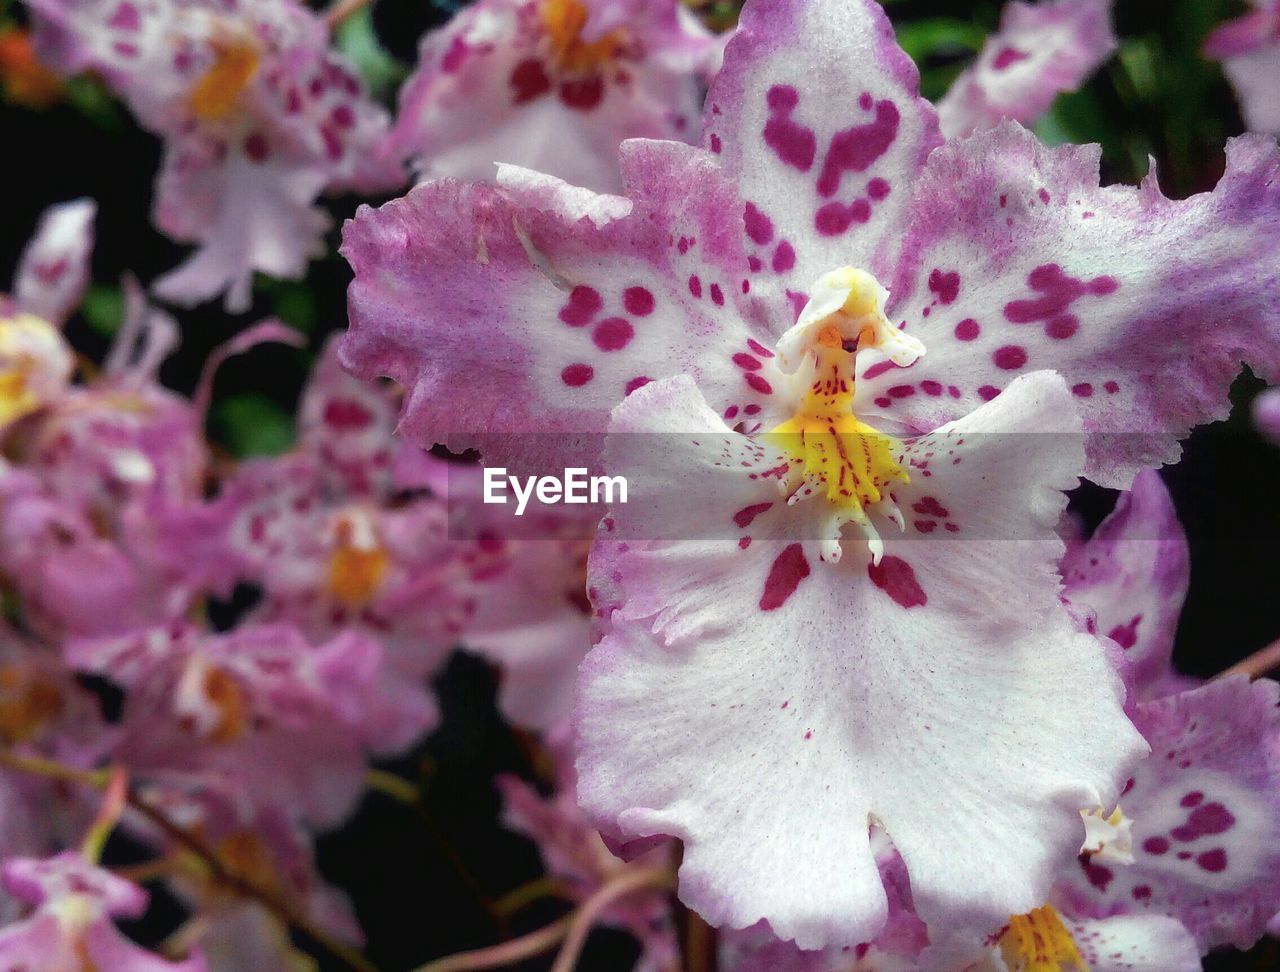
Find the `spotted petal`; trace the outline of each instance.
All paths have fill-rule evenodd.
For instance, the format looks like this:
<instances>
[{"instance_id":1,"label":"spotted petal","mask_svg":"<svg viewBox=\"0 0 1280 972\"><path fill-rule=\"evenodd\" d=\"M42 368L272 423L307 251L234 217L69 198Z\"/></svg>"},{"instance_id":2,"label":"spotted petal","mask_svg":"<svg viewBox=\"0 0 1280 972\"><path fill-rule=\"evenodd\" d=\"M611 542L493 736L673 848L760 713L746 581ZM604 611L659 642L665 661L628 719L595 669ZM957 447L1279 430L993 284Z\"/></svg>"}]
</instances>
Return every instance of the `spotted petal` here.
<instances>
[{"instance_id":1,"label":"spotted petal","mask_svg":"<svg viewBox=\"0 0 1280 972\"><path fill-rule=\"evenodd\" d=\"M943 133L948 137L962 137L1008 119L1030 125L1048 112L1056 95L1074 90L1115 51L1117 44L1110 22L1111 0L1043 0L1035 5L1014 0L1004 7L999 31L988 39L975 63L959 76L937 107Z\"/></svg>"},{"instance_id":2,"label":"spotted petal","mask_svg":"<svg viewBox=\"0 0 1280 972\"><path fill-rule=\"evenodd\" d=\"M1115 509L1088 541L1070 546L1062 564L1066 597L1074 604L1094 611L1097 632L1113 640L1123 651L1127 663L1126 678L1135 694L1144 699L1169 694L1182 686L1170 666L1176 628L1189 581L1190 565L1187 543L1170 496L1158 474L1148 469L1135 478L1132 490L1119 498Z\"/></svg>"},{"instance_id":3,"label":"spotted petal","mask_svg":"<svg viewBox=\"0 0 1280 972\"><path fill-rule=\"evenodd\" d=\"M341 350L346 364L365 376L390 375L409 391L403 429L427 444L445 439L468 446L484 433L603 433L610 409L634 388L683 368L698 376L721 409L760 398L759 360L751 357L752 333L771 343L761 323L762 310L744 290L738 199L708 154L676 143L631 142L624 148L623 161L632 200L592 193L524 170L505 170L502 188L442 181L424 184L378 210L362 209L345 229L343 252L356 270L350 293L351 329ZM529 450L562 455L564 437L559 435L524 444Z\"/></svg>"},{"instance_id":4,"label":"spotted petal","mask_svg":"<svg viewBox=\"0 0 1280 972\"><path fill-rule=\"evenodd\" d=\"M777 276L792 290L801 291L826 271L849 264L881 273L887 270L900 242L910 187L928 154L941 140L934 108L919 96L918 69L898 46L886 14L872 0L761 0L747 5L706 104L704 144L722 157L727 175L738 183L747 209L747 231L761 277Z\"/></svg>"},{"instance_id":5,"label":"spotted petal","mask_svg":"<svg viewBox=\"0 0 1280 972\"><path fill-rule=\"evenodd\" d=\"M932 155L914 203L907 261L893 284L889 314L924 342L929 352L912 369L881 374L858 390L889 415L911 428L929 429L994 396L1020 373L1049 366L1067 378L1091 437L1086 475L1102 484L1128 488L1137 469L1175 460L1178 440L1196 424L1228 415L1228 388L1244 361L1263 376L1280 376L1280 278L1273 272L1280 255L1280 153L1272 140L1247 135L1228 144L1226 173L1215 191L1176 202L1163 197L1152 177L1139 189L1098 186L1098 149L1069 146L1047 150L1027 131L1007 122L995 130L947 146Z\"/></svg>"},{"instance_id":6,"label":"spotted petal","mask_svg":"<svg viewBox=\"0 0 1280 972\"><path fill-rule=\"evenodd\" d=\"M1269 681L1250 683L1242 675L1138 706L1134 721L1152 746L1152 755L1137 767L1132 786L1121 799L1122 810L1133 822L1134 865L1125 866L1085 861L1072 868L1059 891L1076 914L1148 913L1173 915L1191 930L1203 951L1226 944L1249 948L1264 932L1268 921L1280 910L1280 888L1274 880L1280 864L1280 718L1280 687Z\"/></svg>"},{"instance_id":7,"label":"spotted petal","mask_svg":"<svg viewBox=\"0 0 1280 972\"><path fill-rule=\"evenodd\" d=\"M713 923L743 928L766 918L779 936L808 949L870 941L886 921L886 899L868 840L868 823L881 824L905 859L916 906L924 920L989 928L1043 900L1052 876L1079 848L1079 807L1112 800L1143 744L1120 710L1120 685L1096 640L1077 632L1060 605L1055 565L1062 549L1053 529L1083 459L1068 392L1057 377L1043 373L1020 382L999 401L909 447L919 459L932 452L937 471L897 497L956 524L960 532L910 530L875 568L864 546L847 537L839 564L818 561L819 542L790 513L767 473L770 451L729 430L683 377L642 389L616 410L609 448L611 471L626 474L635 491L592 556L591 577L619 584L623 602L608 620L608 633L583 663L579 693L580 800L600 825L619 838L674 835L685 841L680 896Z\"/></svg>"},{"instance_id":8,"label":"spotted petal","mask_svg":"<svg viewBox=\"0 0 1280 972\"><path fill-rule=\"evenodd\" d=\"M94 223L97 207L93 200L82 199L51 207L43 214L36 234L22 253L14 286L14 294L20 309L56 325L62 324L77 307L89 282L91 274L90 260L94 241Z\"/></svg>"}]
</instances>

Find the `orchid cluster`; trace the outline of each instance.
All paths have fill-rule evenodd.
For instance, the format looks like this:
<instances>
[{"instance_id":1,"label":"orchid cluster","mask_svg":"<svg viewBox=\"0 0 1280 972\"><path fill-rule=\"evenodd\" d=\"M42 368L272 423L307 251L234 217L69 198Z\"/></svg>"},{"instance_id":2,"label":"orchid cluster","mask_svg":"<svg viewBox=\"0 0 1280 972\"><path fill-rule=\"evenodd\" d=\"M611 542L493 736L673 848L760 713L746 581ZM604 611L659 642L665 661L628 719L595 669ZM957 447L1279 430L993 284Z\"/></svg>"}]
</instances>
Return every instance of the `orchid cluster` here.
<instances>
[{"instance_id":1,"label":"orchid cluster","mask_svg":"<svg viewBox=\"0 0 1280 972\"><path fill-rule=\"evenodd\" d=\"M18 27L0 27L0 78L12 103L43 111L88 77L160 145L150 222L191 254L144 285L127 275L106 354L82 346L100 206L89 198L50 205L22 248L0 321L0 970L240 972L384 968L361 927L369 909L324 875L322 836L349 828L371 793L428 815L428 784L404 776L455 705L440 678L459 651L493 671L496 706L528 764L492 780L505 827L536 845L545 875L487 904L503 940L429 961L418 972L510 967L555 951L553 972L581 968L593 928L627 933L637 969L662 972L1192 972L1211 951L1248 950L1280 930L1280 691L1275 644L1207 681L1174 666L1193 553L1162 475L1195 427L1227 418L1241 370L1280 385L1280 5L1264 0L1201 39L1237 95L1247 131L1227 141L1215 189L1170 199L1153 167L1138 186L1103 181L1101 147L1073 142L1051 111L1110 65L1142 58L1117 32L1111 0L1009 0L993 32L944 51L945 93L926 100L908 34L875 0L764 0L692 6L672 0L476 0L424 35L394 99L343 33L361 24L367 56L378 0L341 0L325 12L295 0L24 0ZM226 360L254 361L264 344L285 345L309 364L287 449L237 456L206 432ZM306 283L332 244L334 196L367 200L342 227L339 251L351 270L345 333L308 333L256 311L271 279ZM490 492L496 469L534 478L580 467L621 488L576 507L543 493L513 516ZM235 326L189 383L167 382L193 308L214 300ZM1280 445L1280 389L1253 402L1256 430ZM1081 483L1116 491L1110 513L1095 526L1080 511ZM513 937L505 920L536 905L552 920ZM154 933L154 897L181 917ZM426 922L415 955L440 955ZM1254 647L1216 645L1226 664Z\"/></svg>"}]
</instances>

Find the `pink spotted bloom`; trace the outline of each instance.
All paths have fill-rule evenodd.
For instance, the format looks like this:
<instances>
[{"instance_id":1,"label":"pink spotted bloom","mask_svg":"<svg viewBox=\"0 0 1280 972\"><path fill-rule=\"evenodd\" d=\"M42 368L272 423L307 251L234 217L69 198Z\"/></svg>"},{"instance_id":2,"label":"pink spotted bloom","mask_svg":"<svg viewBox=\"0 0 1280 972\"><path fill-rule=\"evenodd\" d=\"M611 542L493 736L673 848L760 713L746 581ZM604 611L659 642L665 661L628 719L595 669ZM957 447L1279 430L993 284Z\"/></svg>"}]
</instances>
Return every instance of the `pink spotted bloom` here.
<instances>
[{"instance_id":1,"label":"pink spotted bloom","mask_svg":"<svg viewBox=\"0 0 1280 972\"><path fill-rule=\"evenodd\" d=\"M412 159L422 176L491 179L495 163L510 163L553 174L572 183L607 192L620 188L616 150L623 139L635 137L692 139L696 133L702 78L711 70L720 50L717 40L677 0L481 0L458 13L448 25L422 39L418 70L403 89L391 150Z\"/></svg>"},{"instance_id":2,"label":"pink spotted bloom","mask_svg":"<svg viewBox=\"0 0 1280 972\"><path fill-rule=\"evenodd\" d=\"M10 426L57 398L67 388L73 369L73 354L58 330L79 303L89 282L95 205L86 199L51 207L43 216L36 233L24 250L14 279L12 296L0 295L0 437L4 436Z\"/></svg>"},{"instance_id":3,"label":"pink spotted bloom","mask_svg":"<svg viewBox=\"0 0 1280 972\"><path fill-rule=\"evenodd\" d=\"M1275 0L1251 0L1254 11L1219 27L1206 41L1205 55L1222 63L1224 72L1235 89L1247 127L1253 131L1280 135L1280 3Z\"/></svg>"},{"instance_id":4,"label":"pink spotted bloom","mask_svg":"<svg viewBox=\"0 0 1280 972\"><path fill-rule=\"evenodd\" d=\"M44 972L76 972L92 968L122 972L204 972L208 966L198 953L183 961L173 962L147 952L124 936L114 925L111 917L138 918L146 909L148 897L144 889L93 865L76 852L66 852L47 859L13 858L4 863L3 878L6 891L36 908L30 917L0 930L0 963L11 969L38 969Z\"/></svg>"},{"instance_id":5,"label":"pink spotted bloom","mask_svg":"<svg viewBox=\"0 0 1280 972\"><path fill-rule=\"evenodd\" d=\"M497 186L432 182L348 225L344 250L356 270L345 356L362 373L392 375L408 389L403 428L425 440L488 440L487 460L557 471L587 433L612 431L603 459L634 491L604 522L589 574L603 636L579 672L580 800L599 826L617 842L669 835L684 841L680 895L712 923L742 928L767 919L776 935L810 948L872 942L886 921L887 901L870 843L870 825L881 826L904 859L917 912L926 923L990 930L1043 904L1055 877L1080 848L1080 810L1112 805L1146 745L1122 712L1123 689L1103 642L1080 629L1061 604L1057 519L1078 476L1127 487L1139 469L1176 458L1178 438L1196 423L1223 414L1241 358L1272 375L1280 371L1276 341L1280 152L1259 137L1231 143L1226 174L1215 193L1171 202L1155 186L1100 188L1096 148L1045 148L1013 122L943 147L934 109L917 96L917 75L876 4L749 2L706 106L703 151L671 142L631 141L621 150L626 197L597 195L527 171L500 169Z\"/></svg>"},{"instance_id":6,"label":"pink spotted bloom","mask_svg":"<svg viewBox=\"0 0 1280 972\"><path fill-rule=\"evenodd\" d=\"M299 818L323 827L341 822L362 790L366 756L397 752L413 742L434 718L434 709L423 688L415 690L399 682L386 683L382 649L375 641L355 633L345 633L316 645L288 625L246 624L225 635L211 634L176 623L116 637L73 641L66 650L67 663L75 670L106 676L126 689L128 697L114 756L140 771L192 771L244 784L262 803L286 806Z\"/></svg>"},{"instance_id":7,"label":"pink spotted bloom","mask_svg":"<svg viewBox=\"0 0 1280 972\"><path fill-rule=\"evenodd\" d=\"M43 59L65 72L96 70L128 104L142 125L165 139L165 156L156 191L155 222L169 237L198 246L191 259L156 282L156 294L178 303L193 304L225 293L231 311L248 308L253 272L296 279L320 248L328 219L313 203L322 192L351 189L371 191L396 185L400 178L398 167L378 160L375 151L390 125L386 113L369 101L353 68L330 48L324 20L293 0L266 0L239 4L217 0L172 3L165 0L30 0Z\"/></svg>"},{"instance_id":8,"label":"pink spotted bloom","mask_svg":"<svg viewBox=\"0 0 1280 972\"><path fill-rule=\"evenodd\" d=\"M1035 5L1013 0L1004 8L999 31L988 39L974 65L965 70L937 106L943 134L954 138L993 126L1005 118L1030 125L1046 113L1057 94L1076 90L1114 51L1117 45L1110 21L1112 0L1045 0Z\"/></svg>"}]
</instances>

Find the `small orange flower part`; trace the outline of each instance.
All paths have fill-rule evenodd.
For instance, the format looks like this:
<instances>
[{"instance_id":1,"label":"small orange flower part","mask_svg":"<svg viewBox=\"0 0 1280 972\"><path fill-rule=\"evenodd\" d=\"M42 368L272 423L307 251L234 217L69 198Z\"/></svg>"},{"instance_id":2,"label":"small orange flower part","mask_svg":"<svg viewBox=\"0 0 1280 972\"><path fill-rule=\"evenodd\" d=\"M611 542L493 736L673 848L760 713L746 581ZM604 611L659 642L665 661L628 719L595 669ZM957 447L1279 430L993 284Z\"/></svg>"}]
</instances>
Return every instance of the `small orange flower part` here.
<instances>
[{"instance_id":1,"label":"small orange flower part","mask_svg":"<svg viewBox=\"0 0 1280 972\"><path fill-rule=\"evenodd\" d=\"M236 107L242 94L255 77L259 68L260 58L258 51L252 44L240 41L217 45L214 62L195 84L189 96L190 110L201 121L218 121L227 117Z\"/></svg>"},{"instance_id":2,"label":"small orange flower part","mask_svg":"<svg viewBox=\"0 0 1280 972\"><path fill-rule=\"evenodd\" d=\"M10 745L32 739L44 724L59 714L63 706L62 694L52 680L32 666L20 663L0 663L0 739Z\"/></svg>"},{"instance_id":3,"label":"small orange flower part","mask_svg":"<svg viewBox=\"0 0 1280 972\"><path fill-rule=\"evenodd\" d=\"M589 74L618 55L623 48L625 39L623 30L614 30L591 42L584 41L581 36L588 18L588 10L579 0L544 0L540 9L540 19L550 41L557 68L567 74Z\"/></svg>"},{"instance_id":4,"label":"small orange flower part","mask_svg":"<svg viewBox=\"0 0 1280 972\"><path fill-rule=\"evenodd\" d=\"M30 31L22 29L0 30L0 86L3 90L4 98L11 103L34 109L46 109L61 100L63 89L60 79L40 62L36 55Z\"/></svg>"}]
</instances>

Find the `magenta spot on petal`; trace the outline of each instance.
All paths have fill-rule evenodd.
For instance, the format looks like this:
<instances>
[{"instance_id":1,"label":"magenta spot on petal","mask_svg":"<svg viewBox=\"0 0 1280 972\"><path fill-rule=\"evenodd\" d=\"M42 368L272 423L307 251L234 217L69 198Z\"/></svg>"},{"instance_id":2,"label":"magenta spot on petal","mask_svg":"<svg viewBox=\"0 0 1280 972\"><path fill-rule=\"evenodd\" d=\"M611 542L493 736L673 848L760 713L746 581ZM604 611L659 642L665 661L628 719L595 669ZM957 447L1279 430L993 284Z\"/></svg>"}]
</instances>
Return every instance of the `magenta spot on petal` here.
<instances>
[{"instance_id":1,"label":"magenta spot on petal","mask_svg":"<svg viewBox=\"0 0 1280 972\"><path fill-rule=\"evenodd\" d=\"M934 497L925 497L925 498L913 504L912 508L916 512L922 515L937 517L944 520L950 516L950 512Z\"/></svg>"},{"instance_id":2,"label":"magenta spot on petal","mask_svg":"<svg viewBox=\"0 0 1280 972\"><path fill-rule=\"evenodd\" d=\"M1108 868L1085 861L1083 867L1087 878L1090 884L1101 891L1106 891L1107 887L1114 877L1113 872Z\"/></svg>"},{"instance_id":3,"label":"magenta spot on petal","mask_svg":"<svg viewBox=\"0 0 1280 972\"><path fill-rule=\"evenodd\" d=\"M759 370L762 366L761 362L749 355L744 353L738 353L732 356L732 361L744 370L753 371Z\"/></svg>"},{"instance_id":4,"label":"magenta spot on petal","mask_svg":"<svg viewBox=\"0 0 1280 972\"><path fill-rule=\"evenodd\" d=\"M603 306L603 302L598 292L590 287L580 285L574 287L571 292L568 303L561 309L558 316L561 321L573 327L581 327L590 322Z\"/></svg>"},{"instance_id":5,"label":"magenta spot on petal","mask_svg":"<svg viewBox=\"0 0 1280 972\"><path fill-rule=\"evenodd\" d=\"M1051 196L1047 189L1041 188L1038 194L1043 204L1048 205L1051 200Z\"/></svg>"},{"instance_id":6,"label":"magenta spot on petal","mask_svg":"<svg viewBox=\"0 0 1280 972\"><path fill-rule=\"evenodd\" d=\"M748 202L745 207L744 218L744 224L747 235L752 241L761 246L767 245L773 239L774 231L772 221L752 203Z\"/></svg>"},{"instance_id":7,"label":"magenta spot on petal","mask_svg":"<svg viewBox=\"0 0 1280 972\"><path fill-rule=\"evenodd\" d=\"M107 25L112 28L127 31L136 31L140 29L141 21L137 8L132 2L122 2L115 10L107 21Z\"/></svg>"},{"instance_id":8,"label":"magenta spot on petal","mask_svg":"<svg viewBox=\"0 0 1280 972\"><path fill-rule=\"evenodd\" d=\"M1143 849L1148 853L1157 856L1163 855L1169 850L1170 844L1168 840L1162 837L1155 836L1145 839L1142 845Z\"/></svg>"},{"instance_id":9,"label":"magenta spot on petal","mask_svg":"<svg viewBox=\"0 0 1280 972\"><path fill-rule=\"evenodd\" d=\"M971 318L960 321L956 326L954 333L957 339L963 341L970 341L974 340L979 336L981 329L977 321Z\"/></svg>"},{"instance_id":10,"label":"magenta spot on petal","mask_svg":"<svg viewBox=\"0 0 1280 972\"><path fill-rule=\"evenodd\" d=\"M931 273L928 280L928 289L935 294L940 302L945 305L949 305L957 299L960 285L960 275L956 272L944 272L939 269L934 269Z\"/></svg>"},{"instance_id":11,"label":"magenta spot on petal","mask_svg":"<svg viewBox=\"0 0 1280 972\"><path fill-rule=\"evenodd\" d=\"M750 272L757 273L763 268L763 264L759 257L752 255L748 257L748 264Z\"/></svg>"},{"instance_id":12,"label":"magenta spot on petal","mask_svg":"<svg viewBox=\"0 0 1280 972\"><path fill-rule=\"evenodd\" d=\"M1028 358L1026 350L1022 346L1012 345L1006 345L996 350L993 356L993 363L1002 370L1016 370L1022 368L1027 362Z\"/></svg>"},{"instance_id":13,"label":"magenta spot on petal","mask_svg":"<svg viewBox=\"0 0 1280 972\"><path fill-rule=\"evenodd\" d=\"M441 66L444 73L455 73L462 65L466 58L469 48L465 41L460 37L454 37L448 50L442 59Z\"/></svg>"},{"instance_id":14,"label":"magenta spot on petal","mask_svg":"<svg viewBox=\"0 0 1280 972\"><path fill-rule=\"evenodd\" d=\"M373 413L357 400L333 398L325 403L322 416L324 424L339 433L353 432L366 428L374 419Z\"/></svg>"},{"instance_id":15,"label":"magenta spot on petal","mask_svg":"<svg viewBox=\"0 0 1280 972\"><path fill-rule=\"evenodd\" d=\"M881 201L889 196L891 189L890 184L884 179L878 177L870 180L867 186L867 192L869 197L875 201Z\"/></svg>"},{"instance_id":16,"label":"magenta spot on petal","mask_svg":"<svg viewBox=\"0 0 1280 972\"><path fill-rule=\"evenodd\" d=\"M842 234L854 223L865 223L870 219L871 211L869 203L864 199L860 199L847 206L838 202L826 203L816 211L814 221L815 229L823 236L834 236Z\"/></svg>"},{"instance_id":17,"label":"magenta spot on petal","mask_svg":"<svg viewBox=\"0 0 1280 972\"><path fill-rule=\"evenodd\" d=\"M773 502L766 502L748 506L738 511L733 515L733 519L736 525L742 529L746 529L754 520L760 514L767 511L773 506Z\"/></svg>"},{"instance_id":18,"label":"magenta spot on petal","mask_svg":"<svg viewBox=\"0 0 1280 972\"><path fill-rule=\"evenodd\" d=\"M1204 794L1199 791L1193 791L1186 794L1180 801L1180 806L1188 809L1197 807L1203 802Z\"/></svg>"},{"instance_id":19,"label":"magenta spot on petal","mask_svg":"<svg viewBox=\"0 0 1280 972\"><path fill-rule=\"evenodd\" d=\"M259 132L253 132L245 139L243 147L246 155L250 160L256 163L263 163L269 157L269 146L265 135Z\"/></svg>"},{"instance_id":20,"label":"magenta spot on petal","mask_svg":"<svg viewBox=\"0 0 1280 972\"><path fill-rule=\"evenodd\" d=\"M1027 53L1008 46L1004 46L996 55L992 62L993 69L997 71L1003 71L1015 64L1030 57L1031 56Z\"/></svg>"},{"instance_id":21,"label":"magenta spot on petal","mask_svg":"<svg viewBox=\"0 0 1280 972\"><path fill-rule=\"evenodd\" d=\"M1079 320L1075 315L1066 314L1052 319L1046 326L1045 331L1047 336L1053 339L1060 340L1068 339L1075 335L1079 327Z\"/></svg>"},{"instance_id":22,"label":"magenta spot on petal","mask_svg":"<svg viewBox=\"0 0 1280 972\"><path fill-rule=\"evenodd\" d=\"M594 375L594 370L591 366L584 363L575 363L564 368L561 373L561 377L564 384L570 387L580 387L591 381Z\"/></svg>"},{"instance_id":23,"label":"magenta spot on petal","mask_svg":"<svg viewBox=\"0 0 1280 972\"><path fill-rule=\"evenodd\" d=\"M710 285L709 291L712 302L718 306L723 306L724 302L724 297L723 292L719 284L714 283Z\"/></svg>"},{"instance_id":24,"label":"magenta spot on petal","mask_svg":"<svg viewBox=\"0 0 1280 972\"><path fill-rule=\"evenodd\" d=\"M1101 277L1089 282L1068 276L1058 264L1044 264L1032 270L1028 276L1028 286L1041 296L1030 299L1018 300L1007 303L1004 308L1004 316L1012 323L1029 323L1035 321L1048 321L1065 313L1075 301L1087 294L1099 296L1114 292L1119 286L1114 277Z\"/></svg>"},{"instance_id":25,"label":"magenta spot on petal","mask_svg":"<svg viewBox=\"0 0 1280 972\"><path fill-rule=\"evenodd\" d=\"M628 381L625 387L625 394L629 395L636 390L652 382L653 379L645 376L638 376Z\"/></svg>"},{"instance_id":26,"label":"magenta spot on petal","mask_svg":"<svg viewBox=\"0 0 1280 972\"><path fill-rule=\"evenodd\" d=\"M1141 613L1122 625L1117 625L1108 632L1108 637L1115 642L1123 649L1127 650L1133 647L1137 640L1137 628L1142 618Z\"/></svg>"},{"instance_id":27,"label":"magenta spot on petal","mask_svg":"<svg viewBox=\"0 0 1280 972\"><path fill-rule=\"evenodd\" d=\"M897 385L888 389L888 395L892 398L904 398L913 396L915 393L915 388L911 385Z\"/></svg>"},{"instance_id":28,"label":"magenta spot on petal","mask_svg":"<svg viewBox=\"0 0 1280 972\"><path fill-rule=\"evenodd\" d=\"M354 126L356 119L355 112L351 105L347 104L337 104L332 110L330 114L330 119L334 125L340 128L348 129Z\"/></svg>"},{"instance_id":29,"label":"magenta spot on petal","mask_svg":"<svg viewBox=\"0 0 1280 972\"><path fill-rule=\"evenodd\" d=\"M791 114L798 104L799 96L795 88L785 85L773 85L766 94L770 117L763 130L764 141L775 153L783 163L806 173L812 166L816 153L816 138L813 131L800 125L791 119Z\"/></svg>"},{"instance_id":30,"label":"magenta spot on petal","mask_svg":"<svg viewBox=\"0 0 1280 972\"><path fill-rule=\"evenodd\" d=\"M1151 898L1152 892L1150 887L1146 885L1138 885L1132 889L1132 897L1137 901L1143 901Z\"/></svg>"},{"instance_id":31,"label":"magenta spot on petal","mask_svg":"<svg viewBox=\"0 0 1280 972\"><path fill-rule=\"evenodd\" d=\"M592 336L594 344L603 351L610 352L620 350L628 344L634 335L634 329L628 321L622 318L613 317L605 319L596 325Z\"/></svg>"},{"instance_id":32,"label":"magenta spot on petal","mask_svg":"<svg viewBox=\"0 0 1280 972\"><path fill-rule=\"evenodd\" d=\"M794 543L785 548L775 559L770 569L759 604L761 611L770 611L781 607L795 591L803 579L810 575L810 567L804 555L802 544Z\"/></svg>"},{"instance_id":33,"label":"magenta spot on petal","mask_svg":"<svg viewBox=\"0 0 1280 972\"><path fill-rule=\"evenodd\" d=\"M796 260L795 250L790 242L783 240L776 247L772 256L771 265L774 272L779 273L787 272L794 267Z\"/></svg>"},{"instance_id":34,"label":"magenta spot on petal","mask_svg":"<svg viewBox=\"0 0 1280 972\"><path fill-rule=\"evenodd\" d=\"M509 82L514 91L514 104L522 104L533 100L551 90L551 81L541 63L538 59L528 59L517 64L510 75Z\"/></svg>"},{"instance_id":35,"label":"magenta spot on petal","mask_svg":"<svg viewBox=\"0 0 1280 972\"><path fill-rule=\"evenodd\" d=\"M1105 391L1110 394L1116 394L1119 390L1120 386L1115 380L1105 382L1104 387Z\"/></svg>"},{"instance_id":36,"label":"magenta spot on petal","mask_svg":"<svg viewBox=\"0 0 1280 972\"><path fill-rule=\"evenodd\" d=\"M868 563L868 574L873 583L888 594L899 605L908 609L927 604L927 596L918 582L914 570L908 562L895 556L885 556L878 565Z\"/></svg>"},{"instance_id":37,"label":"magenta spot on petal","mask_svg":"<svg viewBox=\"0 0 1280 972\"><path fill-rule=\"evenodd\" d=\"M568 107L581 111L588 111L597 107L604 98L603 78L597 73L588 76L561 82L559 90L560 100Z\"/></svg>"},{"instance_id":38,"label":"magenta spot on petal","mask_svg":"<svg viewBox=\"0 0 1280 972\"><path fill-rule=\"evenodd\" d=\"M874 404L880 408L889 408L893 403L891 398L881 396L874 399Z\"/></svg>"},{"instance_id":39,"label":"magenta spot on petal","mask_svg":"<svg viewBox=\"0 0 1280 972\"><path fill-rule=\"evenodd\" d=\"M750 546L752 539L750 536L744 536L739 539L738 544L739 548L745 550Z\"/></svg>"},{"instance_id":40,"label":"magenta spot on petal","mask_svg":"<svg viewBox=\"0 0 1280 972\"><path fill-rule=\"evenodd\" d=\"M625 290L623 296L624 306L628 313L637 316L645 316L653 312L655 305L654 297L650 291L643 287L630 287Z\"/></svg>"},{"instance_id":41,"label":"magenta spot on petal","mask_svg":"<svg viewBox=\"0 0 1280 972\"><path fill-rule=\"evenodd\" d=\"M868 92L863 92L859 98L859 107L866 111L870 111L874 104L873 96Z\"/></svg>"},{"instance_id":42,"label":"magenta spot on petal","mask_svg":"<svg viewBox=\"0 0 1280 972\"><path fill-rule=\"evenodd\" d=\"M1081 383L1074 385L1071 389L1072 393L1078 397L1087 398L1093 394L1093 386L1088 383Z\"/></svg>"},{"instance_id":43,"label":"magenta spot on petal","mask_svg":"<svg viewBox=\"0 0 1280 972\"><path fill-rule=\"evenodd\" d=\"M769 382L757 373L747 373L745 377L747 384L756 391L762 394L772 394L773 390Z\"/></svg>"},{"instance_id":44,"label":"magenta spot on petal","mask_svg":"<svg viewBox=\"0 0 1280 972\"><path fill-rule=\"evenodd\" d=\"M895 369L898 367L892 360L885 360L876 363L867 368L862 377L863 380L869 380Z\"/></svg>"},{"instance_id":45,"label":"magenta spot on petal","mask_svg":"<svg viewBox=\"0 0 1280 972\"><path fill-rule=\"evenodd\" d=\"M941 383L934 380L925 380L920 383L921 390L931 397L938 397L942 395L943 391L943 387Z\"/></svg>"},{"instance_id":46,"label":"magenta spot on petal","mask_svg":"<svg viewBox=\"0 0 1280 972\"><path fill-rule=\"evenodd\" d=\"M719 135L713 133L710 137L709 142L711 151L716 154L720 154L722 150L722 144Z\"/></svg>"},{"instance_id":47,"label":"magenta spot on petal","mask_svg":"<svg viewBox=\"0 0 1280 972\"><path fill-rule=\"evenodd\" d=\"M978 390L978 396L984 401L990 401L999 395L1000 389L990 385L983 385Z\"/></svg>"},{"instance_id":48,"label":"magenta spot on petal","mask_svg":"<svg viewBox=\"0 0 1280 972\"><path fill-rule=\"evenodd\" d=\"M701 298L702 294L702 287L700 279L696 274L689 277L688 286L691 295L696 298Z\"/></svg>"},{"instance_id":49,"label":"magenta spot on petal","mask_svg":"<svg viewBox=\"0 0 1280 972\"><path fill-rule=\"evenodd\" d=\"M864 172L887 152L897 137L900 119L899 111L893 101L883 100L875 105L876 116L874 121L838 132L832 137L817 185L819 195L830 197L839 189L844 171Z\"/></svg>"},{"instance_id":50,"label":"magenta spot on petal","mask_svg":"<svg viewBox=\"0 0 1280 972\"><path fill-rule=\"evenodd\" d=\"M758 355L765 358L770 358L774 357L774 353L762 345L754 339L749 338L747 342L749 348Z\"/></svg>"},{"instance_id":51,"label":"magenta spot on petal","mask_svg":"<svg viewBox=\"0 0 1280 972\"><path fill-rule=\"evenodd\" d=\"M1196 862L1200 868L1211 873L1219 873L1227 869L1227 858L1226 851L1220 847L1200 854L1196 858Z\"/></svg>"}]
</instances>

